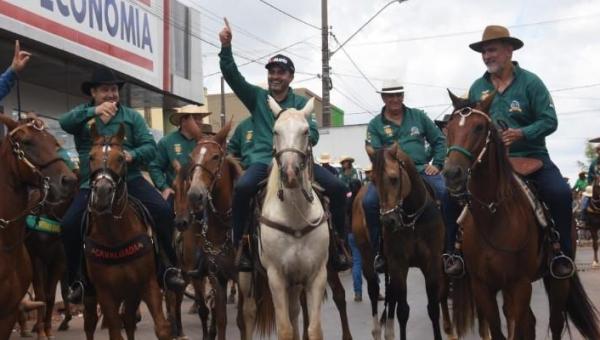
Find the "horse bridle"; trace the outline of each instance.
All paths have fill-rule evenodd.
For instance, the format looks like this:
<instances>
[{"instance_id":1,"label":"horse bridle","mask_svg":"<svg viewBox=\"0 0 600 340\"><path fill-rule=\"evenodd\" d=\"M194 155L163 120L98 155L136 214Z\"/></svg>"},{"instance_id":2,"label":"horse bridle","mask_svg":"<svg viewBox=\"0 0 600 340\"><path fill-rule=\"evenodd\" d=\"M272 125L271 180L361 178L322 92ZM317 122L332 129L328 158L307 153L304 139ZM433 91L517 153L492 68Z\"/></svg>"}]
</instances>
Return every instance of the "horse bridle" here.
<instances>
[{"instance_id":1,"label":"horse bridle","mask_svg":"<svg viewBox=\"0 0 600 340\"><path fill-rule=\"evenodd\" d=\"M33 173L39 177L42 191L41 199L30 209L26 209L14 218L8 220L0 218L0 230L5 229L10 224L24 217L29 214L38 214L48 200L50 185L50 180L48 176L45 176L41 171L58 161L65 161L59 157L54 158L43 164L37 164L30 159L22 148L21 143L17 140L15 138L16 133L26 128L31 128L42 133L46 128L44 122L38 119L32 119L27 123L19 126L9 132L7 138L12 147L12 151L18 161L22 162L31 169Z\"/></svg>"},{"instance_id":2,"label":"horse bridle","mask_svg":"<svg viewBox=\"0 0 600 340\"><path fill-rule=\"evenodd\" d=\"M420 208L411 214L407 214L404 210L404 196L399 200L395 207L388 209L380 209L379 214L380 218L386 216L393 214L397 215L400 221L401 227L408 228L414 230L416 223L423 214L428 205L429 201L426 193L424 201ZM401 171L406 172L405 163L401 160L396 157L392 157L397 163L401 170Z\"/></svg>"},{"instance_id":3,"label":"horse bridle","mask_svg":"<svg viewBox=\"0 0 600 340\"><path fill-rule=\"evenodd\" d=\"M491 119L488 115L481 111L470 107L466 107L453 112L452 116L458 115L460 118L459 126L464 126L465 120L473 114L477 114L485 118L489 124L484 146L476 157L467 149L457 145L448 146L447 156L453 151L461 154L471 161L471 165L467 170L467 176L465 186L465 191L460 193L449 192L451 196L469 204L474 200L483 207L487 208L490 213L494 214L499 206L505 198L487 203L480 199L470 191L469 186L473 171L476 169L477 165L481 163L491 141L491 132L494 127Z\"/></svg>"},{"instance_id":4,"label":"horse bridle","mask_svg":"<svg viewBox=\"0 0 600 340\"><path fill-rule=\"evenodd\" d=\"M111 187L111 195L110 204L108 209L112 209L119 188L123 188L121 191L121 195L117 198L117 202L123 205L121 212L117 214L113 214L114 218L118 219L122 218L124 212L127 204L122 204L124 199L127 200L127 188L124 184L123 176L108 167L108 158L110 149L115 146L122 147L121 144L110 142L111 136L104 136L102 143L96 143L91 146L101 146L103 154L102 162L102 166L94 171L90 176L90 184L91 190L90 197L88 201L88 211L98 214L102 214L107 211L97 211L92 203L96 194L96 190L99 180L107 180ZM127 170L126 163L124 163L124 169L123 173L126 174Z\"/></svg>"}]
</instances>

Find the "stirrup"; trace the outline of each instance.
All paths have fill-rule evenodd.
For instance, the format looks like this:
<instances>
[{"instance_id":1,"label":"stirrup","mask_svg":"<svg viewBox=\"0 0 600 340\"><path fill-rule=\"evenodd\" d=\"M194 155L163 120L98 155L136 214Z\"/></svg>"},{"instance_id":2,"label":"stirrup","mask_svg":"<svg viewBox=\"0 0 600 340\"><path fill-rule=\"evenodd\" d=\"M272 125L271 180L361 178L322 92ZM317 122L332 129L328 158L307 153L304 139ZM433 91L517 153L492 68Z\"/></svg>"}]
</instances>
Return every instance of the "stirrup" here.
<instances>
[{"instance_id":1,"label":"stirrup","mask_svg":"<svg viewBox=\"0 0 600 340\"><path fill-rule=\"evenodd\" d=\"M561 251L551 259L549 266L549 271L551 276L556 279L566 279L571 277L575 274L576 270L576 266L574 262L571 258L567 256ZM571 270L570 272L564 275L557 275L554 271L554 264L555 264L557 260L563 260L567 261L568 265L570 266Z\"/></svg>"},{"instance_id":2,"label":"stirrup","mask_svg":"<svg viewBox=\"0 0 600 340\"><path fill-rule=\"evenodd\" d=\"M68 294L66 298L67 299L69 303L76 304L81 304L85 295L85 286L82 280L76 280L70 285L68 290ZM73 297L75 291L76 292L78 287L81 291L80 296L77 296L77 298Z\"/></svg>"},{"instance_id":3,"label":"stirrup","mask_svg":"<svg viewBox=\"0 0 600 340\"><path fill-rule=\"evenodd\" d=\"M466 265L462 256L456 253L452 254L447 253L442 255L442 259L444 266L444 272L448 275L454 278L458 279L464 277L466 274ZM462 271L458 274L448 274L446 270L448 268L455 263L456 262L462 263L461 264Z\"/></svg>"}]
</instances>

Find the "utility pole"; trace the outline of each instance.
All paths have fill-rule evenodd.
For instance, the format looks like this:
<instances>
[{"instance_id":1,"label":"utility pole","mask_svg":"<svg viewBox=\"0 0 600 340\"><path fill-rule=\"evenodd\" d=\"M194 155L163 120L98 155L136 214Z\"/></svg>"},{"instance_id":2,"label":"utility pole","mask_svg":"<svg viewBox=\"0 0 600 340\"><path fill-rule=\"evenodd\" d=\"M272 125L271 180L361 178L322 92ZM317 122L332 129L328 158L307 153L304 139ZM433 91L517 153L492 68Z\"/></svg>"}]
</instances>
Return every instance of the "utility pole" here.
<instances>
[{"instance_id":1,"label":"utility pole","mask_svg":"<svg viewBox=\"0 0 600 340\"><path fill-rule=\"evenodd\" d=\"M331 123L330 91L331 89L331 81L329 71L330 71L329 62L329 48L328 39L329 35L328 18L328 0L322 0L321 6L322 16L322 87L322 120L324 121L326 116L328 117L327 121Z\"/></svg>"},{"instance_id":2,"label":"utility pole","mask_svg":"<svg viewBox=\"0 0 600 340\"><path fill-rule=\"evenodd\" d=\"M222 129L225 124L225 114L226 110L225 105L225 92L224 94L225 88L224 84L225 82L223 77L221 77L221 104L220 121L221 127Z\"/></svg>"}]
</instances>

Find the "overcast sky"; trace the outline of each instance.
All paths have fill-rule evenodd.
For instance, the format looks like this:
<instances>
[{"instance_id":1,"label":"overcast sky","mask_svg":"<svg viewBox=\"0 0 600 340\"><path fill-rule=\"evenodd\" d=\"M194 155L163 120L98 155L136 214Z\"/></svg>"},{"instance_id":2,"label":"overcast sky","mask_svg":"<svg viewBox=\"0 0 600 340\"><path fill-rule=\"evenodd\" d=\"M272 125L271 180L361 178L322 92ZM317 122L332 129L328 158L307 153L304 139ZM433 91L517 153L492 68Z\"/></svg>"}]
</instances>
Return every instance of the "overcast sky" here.
<instances>
[{"instance_id":1,"label":"overcast sky","mask_svg":"<svg viewBox=\"0 0 600 340\"><path fill-rule=\"evenodd\" d=\"M485 71L481 56L468 48L468 44L480 40L485 25L496 24L508 26L512 35L524 40L525 46L513 54L513 58L524 68L537 74L551 91L556 105L559 122L558 130L547 139L550 155L565 175L573 179L578 171L576 160L583 160L586 140L600 135L600 1L530 0L476 1L459 0L453 1L409 0L401 4L393 3L378 16L346 45L345 50L375 87L380 88L384 79L398 78L406 86L405 105L412 107L422 107L432 119L449 110L450 102L444 88L448 87L459 94L465 94L471 83ZM297 73L291 87L307 87L317 93L321 93L321 81L316 77L321 71L321 32L310 25L321 27L321 0L291 1L287 0L186 0L202 13L202 27L194 29L204 40L202 60L206 86L210 94L220 92L218 55L218 33L223 26L222 16L228 17L233 29L233 48L238 66L247 62L243 57L255 58L273 54L279 49L296 44L284 52L295 61ZM345 124L367 123L382 108L381 98L340 49L331 59L333 86L332 103L346 111ZM329 0L329 24L341 43L390 0ZM265 58L239 69L249 82L257 84L266 83ZM265 1L305 21L308 25L295 20L264 4ZM330 49L335 50L336 42L330 38Z\"/></svg>"}]
</instances>

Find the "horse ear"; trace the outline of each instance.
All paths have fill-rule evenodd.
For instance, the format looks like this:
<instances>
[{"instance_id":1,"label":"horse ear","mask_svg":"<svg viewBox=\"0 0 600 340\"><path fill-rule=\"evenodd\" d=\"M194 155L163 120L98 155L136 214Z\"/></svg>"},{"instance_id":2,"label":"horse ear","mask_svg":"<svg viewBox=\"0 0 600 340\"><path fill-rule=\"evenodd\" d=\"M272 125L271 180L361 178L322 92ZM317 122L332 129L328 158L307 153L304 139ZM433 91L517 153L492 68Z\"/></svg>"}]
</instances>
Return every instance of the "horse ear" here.
<instances>
[{"instance_id":1,"label":"horse ear","mask_svg":"<svg viewBox=\"0 0 600 340\"><path fill-rule=\"evenodd\" d=\"M376 155L376 151L370 144L366 144L365 148L370 160L373 164L375 156Z\"/></svg>"},{"instance_id":2,"label":"horse ear","mask_svg":"<svg viewBox=\"0 0 600 340\"><path fill-rule=\"evenodd\" d=\"M397 156L400 150L401 150L399 144L396 142L394 142L391 147L387 150L389 154L395 157L396 158L398 158L398 156Z\"/></svg>"},{"instance_id":3,"label":"horse ear","mask_svg":"<svg viewBox=\"0 0 600 340\"><path fill-rule=\"evenodd\" d=\"M302 109L301 111L307 120L309 119L313 111L314 107L314 97L311 97Z\"/></svg>"},{"instance_id":4,"label":"horse ear","mask_svg":"<svg viewBox=\"0 0 600 340\"><path fill-rule=\"evenodd\" d=\"M123 123L120 123L119 128L119 129L116 136L121 143L124 139L125 135L125 127Z\"/></svg>"},{"instance_id":5,"label":"horse ear","mask_svg":"<svg viewBox=\"0 0 600 340\"><path fill-rule=\"evenodd\" d=\"M0 113L0 123L1 123L7 126L8 130L11 131L15 129L18 125L18 123L8 116L2 113Z\"/></svg>"},{"instance_id":6,"label":"horse ear","mask_svg":"<svg viewBox=\"0 0 600 340\"><path fill-rule=\"evenodd\" d=\"M276 102L274 98L272 98L269 94L268 99L268 104L275 117L277 117L277 116L282 110L281 106Z\"/></svg>"},{"instance_id":7,"label":"horse ear","mask_svg":"<svg viewBox=\"0 0 600 340\"><path fill-rule=\"evenodd\" d=\"M447 90L448 92L454 108L457 109L465 107L468 103L468 99L463 98L459 97L454 94L448 89Z\"/></svg>"},{"instance_id":8,"label":"horse ear","mask_svg":"<svg viewBox=\"0 0 600 340\"><path fill-rule=\"evenodd\" d=\"M216 142L222 146L224 146L227 140L227 137L231 129L232 125L232 119L230 119L220 131L216 134L214 138L215 142Z\"/></svg>"},{"instance_id":9,"label":"horse ear","mask_svg":"<svg viewBox=\"0 0 600 340\"><path fill-rule=\"evenodd\" d=\"M496 91L493 91L480 102L478 106L479 106L479 109L485 113L488 113L489 115L489 110L495 97L496 93Z\"/></svg>"},{"instance_id":10,"label":"horse ear","mask_svg":"<svg viewBox=\"0 0 600 340\"><path fill-rule=\"evenodd\" d=\"M97 123L93 122L92 123L90 126L90 133L92 141L95 141L99 136L99 134L97 130L96 124Z\"/></svg>"}]
</instances>

